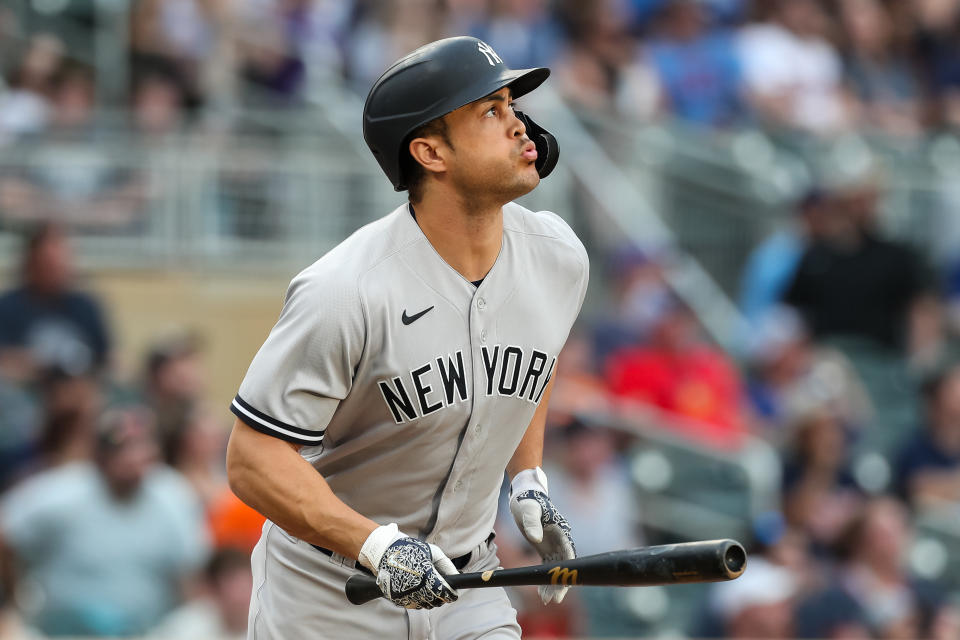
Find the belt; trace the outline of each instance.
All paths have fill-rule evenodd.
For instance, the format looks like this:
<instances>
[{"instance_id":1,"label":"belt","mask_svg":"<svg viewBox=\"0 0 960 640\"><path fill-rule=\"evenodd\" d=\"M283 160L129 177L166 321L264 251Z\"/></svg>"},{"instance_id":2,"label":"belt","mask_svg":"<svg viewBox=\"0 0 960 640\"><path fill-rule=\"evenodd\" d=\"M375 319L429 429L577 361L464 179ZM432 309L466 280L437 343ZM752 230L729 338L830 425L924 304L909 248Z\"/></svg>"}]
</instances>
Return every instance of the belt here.
<instances>
[{"instance_id":1,"label":"belt","mask_svg":"<svg viewBox=\"0 0 960 640\"><path fill-rule=\"evenodd\" d=\"M462 555L451 559L452 562L457 570L460 571L468 564L474 552L472 551ZM370 575L374 575L367 568L360 563L344 557L345 563L354 562L354 568ZM331 550L315 545L310 545L328 557L340 556ZM492 531L483 544L489 545L495 536L495 533Z\"/></svg>"}]
</instances>

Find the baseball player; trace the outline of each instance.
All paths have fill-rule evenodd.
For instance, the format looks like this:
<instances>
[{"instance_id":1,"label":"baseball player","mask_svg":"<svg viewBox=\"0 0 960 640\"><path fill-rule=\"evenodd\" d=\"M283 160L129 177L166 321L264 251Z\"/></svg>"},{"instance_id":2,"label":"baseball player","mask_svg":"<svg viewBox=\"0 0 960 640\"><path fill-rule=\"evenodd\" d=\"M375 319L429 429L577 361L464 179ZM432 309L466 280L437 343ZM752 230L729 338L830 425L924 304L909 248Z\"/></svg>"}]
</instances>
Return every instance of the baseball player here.
<instances>
[{"instance_id":1,"label":"baseball player","mask_svg":"<svg viewBox=\"0 0 960 640\"><path fill-rule=\"evenodd\" d=\"M395 189L409 191L409 202L357 232L292 279L279 320L251 364L231 408L237 417L226 458L231 486L241 498L269 518L252 557L254 581L248 636L257 640L316 638L518 639L521 632L503 589L453 590L443 576L460 570L481 571L498 566L492 532L504 470L512 477L510 508L524 535L546 561L575 557L569 526L552 503L541 464L546 410L558 355L581 306L589 277L586 251L568 226L553 213L529 211L511 201L535 188L554 166L559 152L554 138L513 107L513 100L537 87L549 76L549 69L510 70L487 43L461 36L431 43L396 62L374 84L363 107L364 138ZM373 574L385 597L356 608L346 603L343 583L357 571ZM562 599L564 587L543 588L543 601Z\"/></svg>"}]
</instances>

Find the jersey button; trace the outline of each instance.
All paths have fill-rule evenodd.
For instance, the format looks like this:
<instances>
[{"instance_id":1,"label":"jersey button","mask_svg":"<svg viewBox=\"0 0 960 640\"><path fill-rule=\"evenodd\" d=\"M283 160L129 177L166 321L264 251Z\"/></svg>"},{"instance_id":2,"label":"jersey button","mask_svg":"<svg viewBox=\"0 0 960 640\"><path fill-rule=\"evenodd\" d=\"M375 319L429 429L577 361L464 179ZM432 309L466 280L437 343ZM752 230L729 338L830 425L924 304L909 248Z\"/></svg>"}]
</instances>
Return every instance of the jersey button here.
<instances>
[{"instance_id":1,"label":"jersey button","mask_svg":"<svg viewBox=\"0 0 960 640\"><path fill-rule=\"evenodd\" d=\"M480 340L482 343L486 342L487 334L486 330L483 328L480 332Z\"/></svg>"},{"instance_id":2,"label":"jersey button","mask_svg":"<svg viewBox=\"0 0 960 640\"><path fill-rule=\"evenodd\" d=\"M463 487L463 482L460 480L458 480L455 485L454 487L454 491L461 491Z\"/></svg>"},{"instance_id":3,"label":"jersey button","mask_svg":"<svg viewBox=\"0 0 960 640\"><path fill-rule=\"evenodd\" d=\"M483 297L479 297L477 301L477 306L479 310L482 310L486 308L486 302L484 298Z\"/></svg>"},{"instance_id":4,"label":"jersey button","mask_svg":"<svg viewBox=\"0 0 960 640\"><path fill-rule=\"evenodd\" d=\"M482 425L478 423L474 427L474 431L475 435L480 435L482 431Z\"/></svg>"}]
</instances>

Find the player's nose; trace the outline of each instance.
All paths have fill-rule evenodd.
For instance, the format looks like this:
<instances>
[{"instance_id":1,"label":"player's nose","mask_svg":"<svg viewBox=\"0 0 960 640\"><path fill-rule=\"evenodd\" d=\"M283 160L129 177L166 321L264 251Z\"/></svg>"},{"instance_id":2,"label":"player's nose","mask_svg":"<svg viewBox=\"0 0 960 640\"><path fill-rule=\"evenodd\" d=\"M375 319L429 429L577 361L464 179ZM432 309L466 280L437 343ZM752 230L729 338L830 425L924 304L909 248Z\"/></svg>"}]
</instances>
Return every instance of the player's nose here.
<instances>
[{"instance_id":1,"label":"player's nose","mask_svg":"<svg viewBox=\"0 0 960 640\"><path fill-rule=\"evenodd\" d=\"M523 120L514 113L513 132L513 137L523 137L526 133L526 129Z\"/></svg>"}]
</instances>

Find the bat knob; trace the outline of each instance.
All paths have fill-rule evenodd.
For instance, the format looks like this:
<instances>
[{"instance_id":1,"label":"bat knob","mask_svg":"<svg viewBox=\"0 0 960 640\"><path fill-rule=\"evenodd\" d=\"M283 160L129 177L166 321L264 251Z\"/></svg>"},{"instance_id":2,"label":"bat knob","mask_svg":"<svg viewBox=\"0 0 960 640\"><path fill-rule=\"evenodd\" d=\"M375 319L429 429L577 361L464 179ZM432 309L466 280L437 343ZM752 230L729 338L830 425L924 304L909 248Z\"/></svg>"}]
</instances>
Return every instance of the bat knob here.
<instances>
[{"instance_id":1,"label":"bat knob","mask_svg":"<svg viewBox=\"0 0 960 640\"><path fill-rule=\"evenodd\" d=\"M742 574L745 569L746 563L746 553L744 548L739 543L730 540L723 552L723 563L730 579L738 577Z\"/></svg>"},{"instance_id":2,"label":"bat knob","mask_svg":"<svg viewBox=\"0 0 960 640\"><path fill-rule=\"evenodd\" d=\"M374 578L370 576L357 574L350 577L345 584L345 593L347 598L352 604L359 605L373 600L383 595Z\"/></svg>"}]
</instances>

